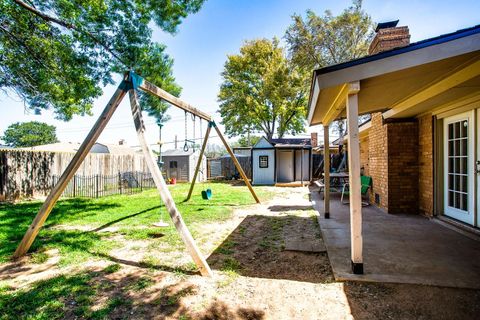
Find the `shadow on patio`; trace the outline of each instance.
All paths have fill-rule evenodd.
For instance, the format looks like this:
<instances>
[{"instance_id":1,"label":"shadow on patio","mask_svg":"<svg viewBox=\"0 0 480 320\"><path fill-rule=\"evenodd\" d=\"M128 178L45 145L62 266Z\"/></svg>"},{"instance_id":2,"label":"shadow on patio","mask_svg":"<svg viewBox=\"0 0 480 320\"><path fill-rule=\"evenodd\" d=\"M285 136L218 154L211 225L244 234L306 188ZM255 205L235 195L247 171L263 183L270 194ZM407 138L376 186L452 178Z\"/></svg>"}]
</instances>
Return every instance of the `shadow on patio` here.
<instances>
[{"instance_id":1,"label":"shadow on patio","mask_svg":"<svg viewBox=\"0 0 480 320\"><path fill-rule=\"evenodd\" d=\"M336 280L352 280L378 282L405 283L420 284L451 287L480 289L480 242L472 239L419 215L395 215L387 214L373 206L363 207L363 238L364 248L363 253L365 275L352 275L350 267L350 225L349 206L341 204L334 194L330 206L330 219L325 219L323 215L323 202L316 188L311 188L311 196L314 207L319 213L319 222L334 274Z\"/></svg>"}]
</instances>

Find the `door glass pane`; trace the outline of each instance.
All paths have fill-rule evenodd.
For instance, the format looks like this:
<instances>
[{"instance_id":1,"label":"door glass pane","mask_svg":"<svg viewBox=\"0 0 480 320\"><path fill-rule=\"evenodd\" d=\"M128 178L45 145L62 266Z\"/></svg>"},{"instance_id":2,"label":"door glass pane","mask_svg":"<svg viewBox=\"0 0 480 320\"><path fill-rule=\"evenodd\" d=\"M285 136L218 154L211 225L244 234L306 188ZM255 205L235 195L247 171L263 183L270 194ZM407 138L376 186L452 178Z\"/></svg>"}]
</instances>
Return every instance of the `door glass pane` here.
<instances>
[{"instance_id":1,"label":"door glass pane","mask_svg":"<svg viewBox=\"0 0 480 320\"><path fill-rule=\"evenodd\" d=\"M455 130L453 131L455 131L453 139L454 138L459 138L460 136L460 122L455 122L457 123L454 123Z\"/></svg>"},{"instance_id":2,"label":"door glass pane","mask_svg":"<svg viewBox=\"0 0 480 320\"><path fill-rule=\"evenodd\" d=\"M467 174L468 172L468 168L467 163L468 158L467 157L463 157L460 159L461 165L461 173L463 174Z\"/></svg>"},{"instance_id":3,"label":"door glass pane","mask_svg":"<svg viewBox=\"0 0 480 320\"><path fill-rule=\"evenodd\" d=\"M467 135L468 129L468 121L463 121L461 127L461 137L467 137L468 133Z\"/></svg>"},{"instance_id":4,"label":"door glass pane","mask_svg":"<svg viewBox=\"0 0 480 320\"><path fill-rule=\"evenodd\" d=\"M468 120L463 120L448 124L448 161L448 173L448 202L449 206L462 210L468 210L468 129Z\"/></svg>"},{"instance_id":5,"label":"door glass pane","mask_svg":"<svg viewBox=\"0 0 480 320\"><path fill-rule=\"evenodd\" d=\"M468 152L467 142L468 142L466 138L462 138L461 141L461 150L460 155L463 156L467 156Z\"/></svg>"}]
</instances>

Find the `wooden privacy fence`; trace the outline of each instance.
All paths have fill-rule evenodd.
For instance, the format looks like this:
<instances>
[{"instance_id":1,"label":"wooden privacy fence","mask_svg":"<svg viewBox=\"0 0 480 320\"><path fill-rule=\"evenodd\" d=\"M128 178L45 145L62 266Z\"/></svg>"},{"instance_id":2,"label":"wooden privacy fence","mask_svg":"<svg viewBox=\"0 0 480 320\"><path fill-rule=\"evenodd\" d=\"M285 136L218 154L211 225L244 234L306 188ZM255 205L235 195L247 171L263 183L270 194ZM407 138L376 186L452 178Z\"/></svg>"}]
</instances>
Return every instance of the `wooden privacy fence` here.
<instances>
[{"instance_id":1,"label":"wooden privacy fence","mask_svg":"<svg viewBox=\"0 0 480 320\"><path fill-rule=\"evenodd\" d=\"M69 164L75 153L41 152L37 151L15 150L0 150L0 201L46 196L52 187L54 176L60 176ZM138 172L149 172L145 161L143 155L89 154L76 173L79 176L89 177L97 175L104 176L115 176L119 173Z\"/></svg>"},{"instance_id":2,"label":"wooden privacy fence","mask_svg":"<svg viewBox=\"0 0 480 320\"><path fill-rule=\"evenodd\" d=\"M229 156L223 156L221 157L207 160L208 178L214 179L217 178L222 178L227 180L236 179L240 179L240 175L234 164L233 159ZM237 155L237 159L246 175L250 180L252 176L251 159L250 156Z\"/></svg>"}]
</instances>

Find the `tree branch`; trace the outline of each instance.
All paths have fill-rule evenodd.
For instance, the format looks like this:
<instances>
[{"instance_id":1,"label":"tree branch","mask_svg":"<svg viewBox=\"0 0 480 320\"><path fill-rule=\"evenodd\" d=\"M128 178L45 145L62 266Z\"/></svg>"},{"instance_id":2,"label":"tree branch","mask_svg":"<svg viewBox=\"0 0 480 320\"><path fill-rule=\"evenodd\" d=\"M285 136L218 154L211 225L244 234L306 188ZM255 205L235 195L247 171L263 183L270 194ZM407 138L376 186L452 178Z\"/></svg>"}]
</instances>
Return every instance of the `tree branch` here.
<instances>
[{"instance_id":1,"label":"tree branch","mask_svg":"<svg viewBox=\"0 0 480 320\"><path fill-rule=\"evenodd\" d=\"M34 7L22 1L18 0L14 0L14 2L23 8L44 20L48 22L52 22L56 24L66 28L72 30L85 34L93 40L93 41L101 46L115 58L126 66L128 67L128 64L123 61L117 54L99 39L91 33L87 31L82 29L71 23L69 23L55 17L50 16L40 11Z\"/></svg>"}]
</instances>

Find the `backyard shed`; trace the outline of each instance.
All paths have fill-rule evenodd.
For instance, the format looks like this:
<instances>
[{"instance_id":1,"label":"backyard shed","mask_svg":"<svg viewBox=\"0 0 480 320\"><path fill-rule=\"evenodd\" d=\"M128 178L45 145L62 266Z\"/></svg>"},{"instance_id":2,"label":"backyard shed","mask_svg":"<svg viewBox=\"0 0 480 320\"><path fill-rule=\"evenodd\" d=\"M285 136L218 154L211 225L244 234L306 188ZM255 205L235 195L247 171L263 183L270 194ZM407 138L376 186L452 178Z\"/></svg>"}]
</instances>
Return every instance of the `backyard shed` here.
<instances>
[{"instance_id":1,"label":"backyard shed","mask_svg":"<svg viewBox=\"0 0 480 320\"><path fill-rule=\"evenodd\" d=\"M199 155L199 151L189 150L187 151L176 149L173 150L169 150L162 152L163 170L164 173L168 179L173 178L180 182L191 182L193 178L194 173L196 164L198 160ZM207 157L203 156L202 163L200 170L197 177L197 181L206 181L206 170L207 166L206 162L206 158Z\"/></svg>"},{"instance_id":2,"label":"backyard shed","mask_svg":"<svg viewBox=\"0 0 480 320\"><path fill-rule=\"evenodd\" d=\"M272 185L290 183L298 183L302 184L310 181L311 177L311 162L312 152L311 139L301 139L297 138L285 139L272 139L269 141L263 136L252 149L252 182L256 185Z\"/></svg>"}]
</instances>

